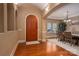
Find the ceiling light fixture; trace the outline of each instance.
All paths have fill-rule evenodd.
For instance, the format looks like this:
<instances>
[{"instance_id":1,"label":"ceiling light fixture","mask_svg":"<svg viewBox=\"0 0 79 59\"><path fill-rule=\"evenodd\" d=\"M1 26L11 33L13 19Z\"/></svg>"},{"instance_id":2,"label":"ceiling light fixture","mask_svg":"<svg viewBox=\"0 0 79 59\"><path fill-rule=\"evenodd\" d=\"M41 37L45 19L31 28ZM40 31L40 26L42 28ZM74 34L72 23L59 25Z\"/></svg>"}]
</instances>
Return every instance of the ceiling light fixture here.
<instances>
[{"instance_id":1,"label":"ceiling light fixture","mask_svg":"<svg viewBox=\"0 0 79 59\"><path fill-rule=\"evenodd\" d=\"M48 7L47 6L46 11L48 11Z\"/></svg>"},{"instance_id":2,"label":"ceiling light fixture","mask_svg":"<svg viewBox=\"0 0 79 59\"><path fill-rule=\"evenodd\" d=\"M69 11L67 9L67 14L65 19L64 22L70 22L72 20L68 18L69 14L68 15Z\"/></svg>"},{"instance_id":3,"label":"ceiling light fixture","mask_svg":"<svg viewBox=\"0 0 79 59\"><path fill-rule=\"evenodd\" d=\"M47 3L47 6L45 10L48 11L49 9L49 5Z\"/></svg>"}]
</instances>

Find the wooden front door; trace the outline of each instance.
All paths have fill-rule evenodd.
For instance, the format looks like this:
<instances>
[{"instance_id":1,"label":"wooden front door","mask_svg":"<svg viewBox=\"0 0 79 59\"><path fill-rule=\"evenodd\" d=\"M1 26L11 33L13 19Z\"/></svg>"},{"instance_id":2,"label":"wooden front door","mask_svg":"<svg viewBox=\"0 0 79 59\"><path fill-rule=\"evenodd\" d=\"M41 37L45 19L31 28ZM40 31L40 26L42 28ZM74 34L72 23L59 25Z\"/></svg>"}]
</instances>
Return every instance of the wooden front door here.
<instances>
[{"instance_id":1,"label":"wooden front door","mask_svg":"<svg viewBox=\"0 0 79 59\"><path fill-rule=\"evenodd\" d=\"M37 39L37 33L38 35L37 31L38 33L37 29L38 30L37 24L38 26L37 21L37 20L36 16L32 15L28 15L30 16L27 16L26 21L26 41L36 41Z\"/></svg>"}]
</instances>

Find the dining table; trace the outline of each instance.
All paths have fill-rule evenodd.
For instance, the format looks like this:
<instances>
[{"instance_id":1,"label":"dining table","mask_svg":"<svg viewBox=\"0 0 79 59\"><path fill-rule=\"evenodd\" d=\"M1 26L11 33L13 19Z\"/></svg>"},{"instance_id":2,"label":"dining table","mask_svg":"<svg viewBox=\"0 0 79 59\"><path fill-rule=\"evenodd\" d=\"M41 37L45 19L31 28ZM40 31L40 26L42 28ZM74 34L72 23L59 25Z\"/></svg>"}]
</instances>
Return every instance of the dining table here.
<instances>
[{"instance_id":1,"label":"dining table","mask_svg":"<svg viewBox=\"0 0 79 59\"><path fill-rule=\"evenodd\" d=\"M79 45L79 34L72 34L72 39L76 41L75 45Z\"/></svg>"}]
</instances>

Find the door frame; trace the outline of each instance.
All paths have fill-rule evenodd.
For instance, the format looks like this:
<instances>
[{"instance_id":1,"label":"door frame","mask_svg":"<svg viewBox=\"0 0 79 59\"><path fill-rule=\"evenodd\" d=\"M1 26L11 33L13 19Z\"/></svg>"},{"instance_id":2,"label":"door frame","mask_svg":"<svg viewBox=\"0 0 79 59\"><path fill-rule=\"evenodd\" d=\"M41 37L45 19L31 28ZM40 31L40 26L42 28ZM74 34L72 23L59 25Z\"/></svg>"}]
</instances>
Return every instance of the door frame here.
<instances>
[{"instance_id":1,"label":"door frame","mask_svg":"<svg viewBox=\"0 0 79 59\"><path fill-rule=\"evenodd\" d=\"M37 19L37 41L39 41L39 19L37 15L30 13L28 14L27 14L25 18L25 22L26 22L27 16L32 15L36 17ZM25 25L25 33L26 31L26 23ZM26 35L26 33L24 34ZM26 37L27 36L25 36L25 37ZM26 40L27 40L27 39L26 38Z\"/></svg>"}]
</instances>

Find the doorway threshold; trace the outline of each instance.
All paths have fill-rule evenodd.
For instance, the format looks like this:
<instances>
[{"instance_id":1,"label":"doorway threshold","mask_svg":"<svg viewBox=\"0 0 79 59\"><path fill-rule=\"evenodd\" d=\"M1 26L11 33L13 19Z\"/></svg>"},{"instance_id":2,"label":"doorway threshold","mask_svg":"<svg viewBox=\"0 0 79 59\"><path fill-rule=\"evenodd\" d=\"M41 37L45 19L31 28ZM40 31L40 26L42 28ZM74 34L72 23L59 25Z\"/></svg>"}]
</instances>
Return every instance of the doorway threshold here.
<instances>
[{"instance_id":1,"label":"doorway threshold","mask_svg":"<svg viewBox=\"0 0 79 59\"><path fill-rule=\"evenodd\" d=\"M27 44L25 45L37 44L41 43L38 41L30 41L25 43Z\"/></svg>"}]
</instances>

